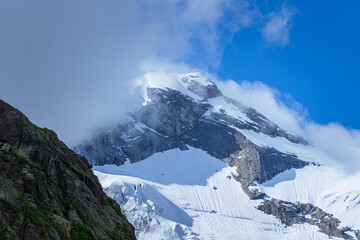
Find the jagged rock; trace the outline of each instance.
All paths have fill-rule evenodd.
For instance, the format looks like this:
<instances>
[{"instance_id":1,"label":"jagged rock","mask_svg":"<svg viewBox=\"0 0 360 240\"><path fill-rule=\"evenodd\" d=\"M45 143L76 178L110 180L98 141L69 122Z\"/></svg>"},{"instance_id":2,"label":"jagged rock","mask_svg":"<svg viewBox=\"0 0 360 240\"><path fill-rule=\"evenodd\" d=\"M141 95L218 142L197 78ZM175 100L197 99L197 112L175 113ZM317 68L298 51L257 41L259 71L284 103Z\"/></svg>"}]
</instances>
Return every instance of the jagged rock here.
<instances>
[{"instance_id":1,"label":"jagged rock","mask_svg":"<svg viewBox=\"0 0 360 240\"><path fill-rule=\"evenodd\" d=\"M170 90L166 91L162 89L152 88L147 88L148 96L152 101L137 111L133 116L135 120L142 123L160 133L166 136L174 138L180 137L184 132L184 130L193 126L196 122L211 106L208 104L199 103L183 94L178 91Z\"/></svg>"},{"instance_id":2,"label":"jagged rock","mask_svg":"<svg viewBox=\"0 0 360 240\"><path fill-rule=\"evenodd\" d=\"M76 239L80 236L84 239L135 239L134 229L122 214L119 206L111 199L105 195L99 182L92 172L87 159L75 153L59 140L54 132L48 129L34 126L21 112L0 100L0 140L1 144L0 159L0 239Z\"/></svg>"},{"instance_id":3,"label":"jagged rock","mask_svg":"<svg viewBox=\"0 0 360 240\"><path fill-rule=\"evenodd\" d=\"M298 159L296 155L286 154L279 151L273 148L265 147L260 147L255 145L248 140L240 132L235 134L237 140L237 144L243 149L230 154L230 157L223 159L231 166L237 166L237 172L244 183L250 184L255 181L259 183L262 183L272 178L279 173L292 168L302 168L309 164L308 162L302 161Z\"/></svg>"},{"instance_id":4,"label":"jagged rock","mask_svg":"<svg viewBox=\"0 0 360 240\"><path fill-rule=\"evenodd\" d=\"M243 105L237 101L231 98L224 96L225 101L232 104L243 111L249 119L253 121L253 123L249 122L243 123L236 119L230 117L223 114L222 115L218 115L219 119L225 118L228 123L239 128L240 129L244 129L251 130L255 132L260 133L260 132L272 137L283 137L287 139L291 142L306 145L311 145L307 140L300 136L293 135L280 128L279 126L269 120L263 115L254 109Z\"/></svg>"},{"instance_id":5,"label":"jagged rock","mask_svg":"<svg viewBox=\"0 0 360 240\"><path fill-rule=\"evenodd\" d=\"M0 143L1 149L0 147L0 151L3 151L8 152L10 150L11 146L10 144L6 143Z\"/></svg>"},{"instance_id":6,"label":"jagged rock","mask_svg":"<svg viewBox=\"0 0 360 240\"><path fill-rule=\"evenodd\" d=\"M294 203L280 200L271 198L273 199L264 199L263 201L257 208L265 213L273 215L279 219L283 223L289 226L296 224L307 223L318 226L322 232L330 236L332 236L347 239L355 239L345 232L349 231L354 231L348 227L342 228L340 226L340 222L338 219L334 218L332 214L328 214L321 209L310 204L298 203ZM357 231L355 231L355 235L357 236Z\"/></svg>"},{"instance_id":7,"label":"jagged rock","mask_svg":"<svg viewBox=\"0 0 360 240\"><path fill-rule=\"evenodd\" d=\"M201 80L203 81L199 81L199 78L203 78L203 76L199 75L190 75L182 78L181 80L187 87L187 89L201 97L205 99L218 97L222 95L221 91L217 88L216 84L207 78Z\"/></svg>"},{"instance_id":8,"label":"jagged rock","mask_svg":"<svg viewBox=\"0 0 360 240\"><path fill-rule=\"evenodd\" d=\"M252 190L247 186L242 184L242 188L244 192L248 195L251 200L255 200L262 199L268 196L265 193L261 192L257 189Z\"/></svg>"},{"instance_id":9,"label":"jagged rock","mask_svg":"<svg viewBox=\"0 0 360 240\"><path fill-rule=\"evenodd\" d=\"M188 90L201 98L193 98L173 89L147 88L146 104L130 115L128 120L107 131L102 132L86 143L75 147L76 151L88 157L91 164L102 165L107 163L120 165L128 160L133 163L145 159L153 154L175 148L185 149L189 146L202 149L212 156L224 161L230 166L235 166L238 173L231 176L241 183L243 191L253 200L258 200L262 199L263 203L258 206L259 210L277 217L285 224L289 226L294 224L307 223L317 226L326 234L351 240L351 236L346 232L351 231L359 238L360 233L347 228L340 228L340 222L330 214L310 204L294 203L273 199L252 186L269 180L280 173L293 168L298 169L306 166L310 163L301 160L296 155L281 152L276 149L264 146L259 146L250 141L242 134L240 130L250 130L257 133L261 133L273 138L282 137L295 144L310 145L311 143L301 137L290 134L268 119L256 110L245 106L233 99L224 96L214 83L195 74L180 79ZM233 109L241 111L241 118L222 109L215 110L216 106L209 104L218 97L230 105ZM150 220L140 220L145 222L144 229L147 224L152 224ZM218 189L213 185L213 191Z\"/></svg>"},{"instance_id":10,"label":"jagged rock","mask_svg":"<svg viewBox=\"0 0 360 240\"><path fill-rule=\"evenodd\" d=\"M360 231L357 230L355 231L354 232L357 239L358 240L360 240Z\"/></svg>"},{"instance_id":11,"label":"jagged rock","mask_svg":"<svg viewBox=\"0 0 360 240\"><path fill-rule=\"evenodd\" d=\"M211 111L213 106L205 101L199 102L176 90L170 89L148 88L147 95L150 101L137 111L131 114L131 118L127 122L118 125L111 130L102 132L87 143L75 147L74 150L88 158L91 164L97 165L110 164L122 164L128 159L132 162L140 161L158 152L164 151L175 148L182 148L187 145L202 149L217 158L226 161L231 166L237 166L239 174L244 181L250 183L254 181L263 182L286 170L293 168L302 168L308 164L294 155L282 153L273 148L259 147L247 140L245 136L233 127L240 129L255 129L271 136L279 136L286 137L297 143L306 141L299 137L292 137L284 131L261 115L258 116L256 111L245 108L252 119L257 119L258 124L238 121L225 113L215 113ZM216 85L210 84L208 86L216 87ZM238 104L234 99L234 104Z\"/></svg>"}]
</instances>

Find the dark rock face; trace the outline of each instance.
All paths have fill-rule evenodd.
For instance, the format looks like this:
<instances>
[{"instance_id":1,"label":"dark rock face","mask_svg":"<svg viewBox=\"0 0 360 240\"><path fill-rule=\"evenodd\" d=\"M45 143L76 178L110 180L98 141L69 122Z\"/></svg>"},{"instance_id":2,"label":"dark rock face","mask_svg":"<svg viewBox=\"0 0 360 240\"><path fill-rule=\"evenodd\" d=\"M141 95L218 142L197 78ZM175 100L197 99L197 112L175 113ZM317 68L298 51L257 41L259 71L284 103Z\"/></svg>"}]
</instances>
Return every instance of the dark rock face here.
<instances>
[{"instance_id":1,"label":"dark rock face","mask_svg":"<svg viewBox=\"0 0 360 240\"><path fill-rule=\"evenodd\" d=\"M106 196L86 159L66 147L51 130L39 128L32 124L22 113L0 100L0 231L0 239L135 239L134 229L122 214L119 205L114 201Z\"/></svg>"},{"instance_id":2,"label":"dark rock face","mask_svg":"<svg viewBox=\"0 0 360 240\"><path fill-rule=\"evenodd\" d=\"M228 97L223 97L227 102L232 104L242 110L250 120L254 122L248 122L244 123L227 115L224 114L216 116L218 119L222 119L228 122L230 125L238 127L240 129L244 129L251 130L257 133L263 133L271 137L283 137L287 139L291 142L306 145L310 145L310 143L306 140L300 136L293 135L280 128L279 126L269 120L263 115L252 108L246 107L237 101Z\"/></svg>"},{"instance_id":3,"label":"dark rock face","mask_svg":"<svg viewBox=\"0 0 360 240\"><path fill-rule=\"evenodd\" d=\"M148 96L152 101L150 104L146 105L133 115L134 120L142 123L160 133L166 136L176 138L181 136L185 130L193 126L197 121L211 106L208 104L198 103L189 97L177 91L169 89L167 91L155 88L147 88Z\"/></svg>"},{"instance_id":4,"label":"dark rock face","mask_svg":"<svg viewBox=\"0 0 360 240\"><path fill-rule=\"evenodd\" d=\"M360 231L358 230L354 231L354 232L357 239L358 240L360 240Z\"/></svg>"},{"instance_id":5,"label":"dark rock face","mask_svg":"<svg viewBox=\"0 0 360 240\"><path fill-rule=\"evenodd\" d=\"M274 215L276 217L281 220L281 222L289 226L296 224L307 223L318 226L320 230L329 236L332 236L347 239L355 239L346 232L354 232L358 240L359 238L358 231L354 231L347 227L340 228L339 224L340 222L338 219L334 218L332 214L328 214L321 209L310 204L299 203L295 203L274 199L265 199L262 204L257 207L260 210L268 214Z\"/></svg>"},{"instance_id":6,"label":"dark rock face","mask_svg":"<svg viewBox=\"0 0 360 240\"><path fill-rule=\"evenodd\" d=\"M265 193L261 192L257 189L253 190L250 190L249 187L244 184L242 184L242 190L243 190L245 194L247 194L250 199L250 200L254 200L265 199L263 198L268 197ZM238 179L237 176L234 176L234 177L236 180L241 181L241 179Z\"/></svg>"},{"instance_id":7,"label":"dark rock face","mask_svg":"<svg viewBox=\"0 0 360 240\"><path fill-rule=\"evenodd\" d=\"M242 184L248 185L254 182L262 183L272 178L279 173L292 168L303 168L310 163L299 160L296 155L289 154L281 152L273 148L267 147L260 147L254 144L248 140L240 133L236 133L237 143L241 149L233 153L227 158L223 159L231 166L236 166L238 174Z\"/></svg>"},{"instance_id":8,"label":"dark rock face","mask_svg":"<svg viewBox=\"0 0 360 240\"><path fill-rule=\"evenodd\" d=\"M210 83L206 86L195 81L195 76L181 79L187 84L187 88L194 93L204 98L202 101L197 101L175 90L150 88L147 89L150 102L132 114L127 122L118 125L111 130L99 134L87 143L77 146L75 150L88 158L92 164L101 165L108 163L120 165L126 161L135 162L145 159L155 153L175 148L185 149L190 146L204 150L212 156L226 162L230 166L236 166L238 175L231 175L241 183L243 191L248 195L251 200L263 200L258 209L268 214L274 215L287 225L306 223L318 226L326 234L347 239L353 239L347 232L352 230L357 237L360 233L347 228L340 228L340 221L322 210L310 204L285 202L280 200L272 199L264 193L250 187L268 180L280 173L291 168L302 168L311 163L300 160L296 155L281 152L273 148L256 145L250 141L239 131L244 129L265 134L271 137L283 137L293 143L307 145L311 144L301 137L290 134L253 109L244 106L232 98L223 97L225 101L240 109L251 121L242 121L227 114L225 110L213 111L213 107L206 99L215 97L222 96L216 85Z\"/></svg>"},{"instance_id":9,"label":"dark rock face","mask_svg":"<svg viewBox=\"0 0 360 240\"><path fill-rule=\"evenodd\" d=\"M279 173L292 168L301 168L309 164L292 155L283 153L271 148L257 146L248 140L236 129L255 129L271 136L291 136L261 115L258 125L254 123L243 122L232 117L223 112L214 112L210 110L214 107L206 101L196 101L190 97L172 89L147 88L150 102L131 115L131 120L97 136L87 143L75 147L75 151L87 157L93 165L102 165L108 163L120 165L128 159L132 162L140 161L155 153L175 148L186 148L187 145L204 150L214 157L226 161L231 166L236 166L243 182L246 185L256 181L260 183L270 179ZM299 143L303 142L302 138L293 136L294 142ZM252 119L256 119L254 110L251 110Z\"/></svg>"}]
</instances>

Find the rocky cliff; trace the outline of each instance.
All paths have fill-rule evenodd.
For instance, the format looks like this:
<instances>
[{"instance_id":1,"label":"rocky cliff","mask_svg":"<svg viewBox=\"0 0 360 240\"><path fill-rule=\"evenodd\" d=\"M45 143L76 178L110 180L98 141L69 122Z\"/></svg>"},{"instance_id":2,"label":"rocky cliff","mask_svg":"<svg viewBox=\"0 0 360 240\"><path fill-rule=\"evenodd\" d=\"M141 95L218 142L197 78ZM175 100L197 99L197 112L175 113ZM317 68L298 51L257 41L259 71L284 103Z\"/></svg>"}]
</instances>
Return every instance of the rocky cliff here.
<instances>
[{"instance_id":1,"label":"rocky cliff","mask_svg":"<svg viewBox=\"0 0 360 240\"><path fill-rule=\"evenodd\" d=\"M142 160L146 161L154 155L163 152L170 152L177 148L181 150L200 149L215 158L223 161L230 167L235 167L236 173L232 172L225 177L229 180L234 179L241 183L241 188L246 195L254 202L258 203L257 209L269 215L275 216L284 226L291 226L299 224L316 225L323 234L346 239L359 239L359 232L353 228L348 227L333 215L324 208L320 208L313 204L311 198L299 203L297 190L292 185L286 191L296 191L292 201L284 201L267 194L264 190L264 183L273 179L278 175L278 179L272 182L273 188L280 183L293 181L299 172L305 172L309 169L322 168L318 161L324 156L312 153L314 147L308 140L290 133L281 128L256 110L246 106L234 99L223 95L215 83L200 74L190 74L165 75L157 74L144 76L143 103L136 111L131 112L126 120L109 129L102 131L86 142L75 147L75 151L87 157L91 164L97 165L116 164L120 170L113 166L112 170L123 173L129 171L136 177L143 176L141 173L137 174L135 167L130 170L126 170L127 166L140 164ZM106 185L105 190L121 196L118 200L123 206L137 194L148 200L155 194L148 192L142 195L142 189L134 186L134 194L124 185L118 186L116 182L111 186ZM133 220L138 232L142 232L143 227L152 228L145 219L141 224ZM210 201L207 197L217 195L212 193L200 202L202 207L194 208L198 212L207 212L201 204ZM138 212L143 213L140 205L137 210L130 209L128 213L131 216L139 216ZM199 172L210 167L206 164L197 167ZM183 209L187 211L193 202L185 202ZM215 184L212 187L213 191L219 191ZM210 210L208 214L215 214L216 210ZM103 170L107 173L107 169L112 168L104 166ZM162 178L166 178L166 173L161 173ZM189 177L186 170L183 177ZM287 196L285 192L281 197ZM294 169L303 169L298 171Z\"/></svg>"},{"instance_id":2,"label":"rocky cliff","mask_svg":"<svg viewBox=\"0 0 360 240\"><path fill-rule=\"evenodd\" d=\"M59 140L54 132L45 128L40 128L31 123L21 112L0 100L0 239L112 239L135 239L134 229L122 214L119 205L113 200L105 195L99 182L92 172L87 159L75 153Z\"/></svg>"},{"instance_id":3,"label":"rocky cliff","mask_svg":"<svg viewBox=\"0 0 360 240\"><path fill-rule=\"evenodd\" d=\"M122 165L127 159L133 162L140 161L158 152L164 151L175 148L186 149L186 145L204 150L214 157L223 160L232 166L236 166L244 184L249 184L254 181L263 182L286 170L293 168L301 168L309 164L301 160L296 156L278 151L270 148L256 145L249 141L240 131L244 129L263 133L272 137L283 137L295 143L308 144L303 138L292 135L283 130L253 109L245 107L233 99L224 98L228 105L244 115L244 120L229 115L225 109L215 110L214 106L208 98L218 97L220 93L219 89L214 96L204 90L195 92L207 93L202 101L198 101L174 89L147 88L148 103L135 112L131 114L126 122L119 124L111 130L102 132L87 143L76 146L75 151L87 157L93 165L113 164ZM210 93L217 86L212 84Z\"/></svg>"}]
</instances>

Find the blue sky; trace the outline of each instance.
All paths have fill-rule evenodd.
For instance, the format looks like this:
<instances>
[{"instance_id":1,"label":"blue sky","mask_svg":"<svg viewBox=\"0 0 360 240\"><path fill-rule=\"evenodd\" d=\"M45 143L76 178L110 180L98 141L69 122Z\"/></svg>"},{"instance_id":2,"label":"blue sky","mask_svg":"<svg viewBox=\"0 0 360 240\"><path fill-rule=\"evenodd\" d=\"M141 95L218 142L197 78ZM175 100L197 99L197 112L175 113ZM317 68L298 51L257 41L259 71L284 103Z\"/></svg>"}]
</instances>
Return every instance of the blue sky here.
<instances>
[{"instance_id":1,"label":"blue sky","mask_svg":"<svg viewBox=\"0 0 360 240\"><path fill-rule=\"evenodd\" d=\"M253 81L260 81L283 92L291 95L307 109L312 120L324 124L335 121L340 123L347 127L360 129L360 112L358 106L360 99L360 16L358 12L360 1L287 1L288 4L296 8L297 12L293 18L293 23L289 33L290 39L286 45L281 46L263 41L260 32L253 28L245 29L235 34L231 42L226 45L218 72L220 77ZM282 4L280 1L271 1L274 6L267 6L263 3L260 9L273 9Z\"/></svg>"},{"instance_id":2,"label":"blue sky","mask_svg":"<svg viewBox=\"0 0 360 240\"><path fill-rule=\"evenodd\" d=\"M210 73L224 80L231 79L238 81L261 82L287 96L291 96L308 110L308 120L325 125L331 122L337 122L348 128L360 129L360 113L357 108L360 98L358 93L360 61L359 33L360 17L356 10L360 7L359 1L307 1L289 0L285 1L233 0L177 0L127 1L109 0L105 3L97 0L59 1L35 0L0 0L0 98L20 109L36 124L54 129L67 142L74 142L95 127L116 119L120 112L125 112L132 102L128 94L129 84L133 78L150 71L161 71L182 72L197 70Z\"/></svg>"}]
</instances>

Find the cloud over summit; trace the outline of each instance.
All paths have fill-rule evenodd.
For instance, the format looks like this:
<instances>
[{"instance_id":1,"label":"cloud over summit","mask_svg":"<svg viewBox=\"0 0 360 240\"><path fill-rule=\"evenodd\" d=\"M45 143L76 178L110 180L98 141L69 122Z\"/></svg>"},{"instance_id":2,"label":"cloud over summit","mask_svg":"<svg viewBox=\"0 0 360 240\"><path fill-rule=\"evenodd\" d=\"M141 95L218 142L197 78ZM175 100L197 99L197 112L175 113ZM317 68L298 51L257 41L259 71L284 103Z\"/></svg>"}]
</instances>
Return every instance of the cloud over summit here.
<instances>
[{"instance_id":1,"label":"cloud over summit","mask_svg":"<svg viewBox=\"0 0 360 240\"><path fill-rule=\"evenodd\" d=\"M143 1L120 1L110 0L105 3L93 0L67 1L17 0L0 2L0 98L19 108L37 124L51 128L58 132L61 139L70 144L80 140L95 126L116 119L132 105L129 89L129 80L148 71L154 71L154 67L162 68L162 70L180 68L184 71L195 68L205 71L216 69L220 61L224 48L234 35L243 29L257 26L261 21L261 11L252 3L246 0L235 1L215 0L157 0L149 2Z\"/></svg>"}]
</instances>

